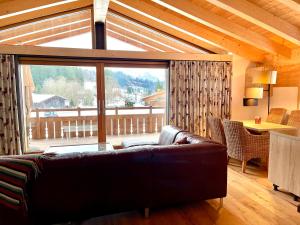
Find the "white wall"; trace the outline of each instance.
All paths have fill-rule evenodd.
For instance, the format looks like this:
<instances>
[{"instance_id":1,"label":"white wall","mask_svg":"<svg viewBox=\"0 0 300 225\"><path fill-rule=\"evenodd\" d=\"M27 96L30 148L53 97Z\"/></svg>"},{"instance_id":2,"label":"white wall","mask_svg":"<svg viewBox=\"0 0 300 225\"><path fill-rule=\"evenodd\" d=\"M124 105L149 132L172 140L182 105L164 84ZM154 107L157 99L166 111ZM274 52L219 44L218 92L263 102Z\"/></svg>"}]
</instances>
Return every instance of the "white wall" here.
<instances>
[{"instance_id":1,"label":"white wall","mask_svg":"<svg viewBox=\"0 0 300 225\"><path fill-rule=\"evenodd\" d=\"M233 62L232 91L232 119L235 120L254 119L255 116L261 116L264 121L268 115L267 104L268 106L267 96L267 92L264 92L264 98L258 100L258 106L243 106L243 101L245 90L246 71L248 67L252 67L256 64L235 54L233 57ZM298 87L273 87L273 94L271 98L271 107L280 107L288 109L289 111L297 109L298 101Z\"/></svg>"},{"instance_id":2,"label":"white wall","mask_svg":"<svg viewBox=\"0 0 300 225\"><path fill-rule=\"evenodd\" d=\"M244 58L240 57L236 55L233 55L233 67L232 72L233 70L232 83L232 119L235 120L253 119L256 115L257 107L253 106L249 106L245 107L243 105L243 101L245 90L245 79L246 71L249 66L253 66L252 62Z\"/></svg>"},{"instance_id":3,"label":"white wall","mask_svg":"<svg viewBox=\"0 0 300 225\"><path fill-rule=\"evenodd\" d=\"M270 99L270 108L274 107L277 108L286 108L289 114L291 110L296 110L298 106L298 87L273 87L272 95ZM268 112L267 110L268 106L268 101L267 92L264 93L264 98L259 100L257 108L257 115L261 116L263 120L267 118Z\"/></svg>"}]
</instances>

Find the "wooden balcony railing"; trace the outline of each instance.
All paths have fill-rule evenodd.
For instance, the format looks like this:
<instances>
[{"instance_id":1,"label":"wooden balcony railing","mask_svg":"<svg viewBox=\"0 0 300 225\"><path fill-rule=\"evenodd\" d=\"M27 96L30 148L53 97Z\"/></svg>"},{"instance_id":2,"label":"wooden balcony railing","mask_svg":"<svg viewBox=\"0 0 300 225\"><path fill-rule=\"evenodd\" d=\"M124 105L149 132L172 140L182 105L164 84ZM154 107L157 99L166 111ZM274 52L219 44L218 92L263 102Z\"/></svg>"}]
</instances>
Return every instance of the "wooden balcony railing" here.
<instances>
[{"instance_id":1,"label":"wooden balcony railing","mask_svg":"<svg viewBox=\"0 0 300 225\"><path fill-rule=\"evenodd\" d=\"M29 121L28 131L30 139L47 139L79 137L90 137L98 135L98 125L97 108L76 108L74 109L33 109ZM164 108L158 107L153 107L126 107L106 108L106 135L125 135L134 134L153 133L160 132L162 127L165 123L165 117ZM52 112L52 117L47 117L43 115L48 112ZM74 115L67 115L69 114L76 114Z\"/></svg>"}]
</instances>

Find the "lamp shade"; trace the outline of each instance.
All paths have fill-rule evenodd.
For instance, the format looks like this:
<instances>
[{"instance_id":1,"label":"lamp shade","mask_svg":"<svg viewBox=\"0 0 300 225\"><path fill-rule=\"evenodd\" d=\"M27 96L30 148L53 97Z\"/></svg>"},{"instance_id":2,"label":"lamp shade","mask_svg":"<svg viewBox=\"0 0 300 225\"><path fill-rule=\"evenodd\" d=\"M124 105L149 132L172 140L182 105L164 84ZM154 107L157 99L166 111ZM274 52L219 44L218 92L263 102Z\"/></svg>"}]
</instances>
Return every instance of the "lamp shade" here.
<instances>
[{"instance_id":1,"label":"lamp shade","mask_svg":"<svg viewBox=\"0 0 300 225\"><path fill-rule=\"evenodd\" d=\"M243 106L258 106L258 99L248 98L244 98L243 101Z\"/></svg>"},{"instance_id":2,"label":"lamp shade","mask_svg":"<svg viewBox=\"0 0 300 225\"><path fill-rule=\"evenodd\" d=\"M252 83L257 84L276 84L277 75L277 71L275 70L266 70L263 68L260 67L253 70L252 70L251 74L252 78Z\"/></svg>"},{"instance_id":3,"label":"lamp shade","mask_svg":"<svg viewBox=\"0 0 300 225\"><path fill-rule=\"evenodd\" d=\"M247 98L262 99L263 97L263 88L258 88L254 87L252 88L246 88L246 90L245 97Z\"/></svg>"}]
</instances>

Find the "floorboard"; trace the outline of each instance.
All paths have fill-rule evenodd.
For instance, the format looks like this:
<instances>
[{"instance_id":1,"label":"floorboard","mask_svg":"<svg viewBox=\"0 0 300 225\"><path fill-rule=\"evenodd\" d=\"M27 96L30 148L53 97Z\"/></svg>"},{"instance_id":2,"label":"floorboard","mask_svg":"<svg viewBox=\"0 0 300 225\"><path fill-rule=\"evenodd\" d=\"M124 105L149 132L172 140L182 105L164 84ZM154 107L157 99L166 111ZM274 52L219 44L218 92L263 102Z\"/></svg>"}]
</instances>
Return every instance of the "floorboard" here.
<instances>
[{"instance_id":1,"label":"floorboard","mask_svg":"<svg viewBox=\"0 0 300 225\"><path fill-rule=\"evenodd\" d=\"M171 207L163 209L152 210L148 219L145 219L140 212L129 212L99 217L76 223L72 223L77 225L300 225L300 213L297 212L297 205L300 203L293 201L293 196L282 192L273 191L272 185L267 179L267 171L255 166L248 166L245 174L241 173L241 166L239 162L231 160L228 169L228 195L224 200L224 207L218 211L219 200L215 199L181 206Z\"/></svg>"}]
</instances>

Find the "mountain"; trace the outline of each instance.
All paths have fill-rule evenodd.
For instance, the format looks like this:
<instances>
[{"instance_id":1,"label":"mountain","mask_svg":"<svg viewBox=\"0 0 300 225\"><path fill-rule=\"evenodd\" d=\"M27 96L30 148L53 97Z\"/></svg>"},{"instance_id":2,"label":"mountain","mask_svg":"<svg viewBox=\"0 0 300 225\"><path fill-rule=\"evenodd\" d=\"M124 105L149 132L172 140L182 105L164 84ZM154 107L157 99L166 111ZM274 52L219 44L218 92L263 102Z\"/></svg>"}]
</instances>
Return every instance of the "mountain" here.
<instances>
[{"instance_id":1,"label":"mountain","mask_svg":"<svg viewBox=\"0 0 300 225\"><path fill-rule=\"evenodd\" d=\"M85 81L89 81L96 82L95 70L87 69L83 67L65 66L49 66L31 65L31 71L36 90L36 93L40 93L43 87L45 81L51 79L57 80L58 78L63 77L68 81L78 81L83 87ZM105 71L105 76L109 76L118 83L121 89L126 89L129 87L138 87L143 88L149 93L154 93L157 89L165 86L165 82L158 80L158 78L154 76L149 73L143 74L139 77L134 77L129 75L125 72L119 71L114 71L107 69Z\"/></svg>"}]
</instances>

